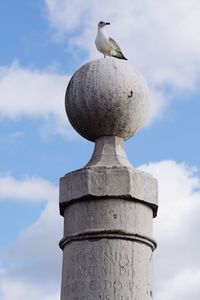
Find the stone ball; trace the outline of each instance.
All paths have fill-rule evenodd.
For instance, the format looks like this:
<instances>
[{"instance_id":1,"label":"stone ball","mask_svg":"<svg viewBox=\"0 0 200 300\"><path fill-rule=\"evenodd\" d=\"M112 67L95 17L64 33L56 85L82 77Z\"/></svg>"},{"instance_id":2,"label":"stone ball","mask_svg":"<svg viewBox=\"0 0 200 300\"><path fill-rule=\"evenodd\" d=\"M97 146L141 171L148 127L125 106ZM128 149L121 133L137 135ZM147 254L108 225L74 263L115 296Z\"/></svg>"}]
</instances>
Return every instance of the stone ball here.
<instances>
[{"instance_id":1,"label":"stone ball","mask_svg":"<svg viewBox=\"0 0 200 300\"><path fill-rule=\"evenodd\" d=\"M136 71L125 61L113 58L104 58L89 62L81 67L72 77L69 83L66 91L65 102L66 112L70 122L76 131L81 135L87 139L93 141L102 136L116 136L127 139L134 135L137 130L143 126L148 114L149 106L148 87L142 76Z\"/></svg>"}]
</instances>

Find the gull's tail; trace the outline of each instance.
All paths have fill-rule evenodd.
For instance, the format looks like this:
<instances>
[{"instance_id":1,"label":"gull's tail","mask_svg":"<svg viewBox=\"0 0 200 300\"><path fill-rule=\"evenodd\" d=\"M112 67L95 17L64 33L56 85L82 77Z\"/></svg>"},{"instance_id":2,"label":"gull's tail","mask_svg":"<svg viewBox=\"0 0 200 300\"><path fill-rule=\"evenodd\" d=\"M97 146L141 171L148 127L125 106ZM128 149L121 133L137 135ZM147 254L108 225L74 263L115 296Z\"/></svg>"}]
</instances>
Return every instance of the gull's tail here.
<instances>
[{"instance_id":1,"label":"gull's tail","mask_svg":"<svg viewBox=\"0 0 200 300\"><path fill-rule=\"evenodd\" d=\"M115 53L117 54L111 55L114 57L119 59L128 60L123 54L121 51L119 52Z\"/></svg>"}]
</instances>

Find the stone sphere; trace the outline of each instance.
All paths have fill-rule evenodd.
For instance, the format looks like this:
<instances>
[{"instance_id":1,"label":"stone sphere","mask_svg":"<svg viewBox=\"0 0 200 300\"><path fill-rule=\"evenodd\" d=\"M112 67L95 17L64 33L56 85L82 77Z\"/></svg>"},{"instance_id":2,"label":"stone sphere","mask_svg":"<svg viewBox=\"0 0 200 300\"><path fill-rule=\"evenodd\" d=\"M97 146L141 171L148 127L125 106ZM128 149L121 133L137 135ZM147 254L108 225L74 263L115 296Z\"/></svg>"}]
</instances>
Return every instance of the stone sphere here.
<instances>
[{"instance_id":1,"label":"stone sphere","mask_svg":"<svg viewBox=\"0 0 200 300\"><path fill-rule=\"evenodd\" d=\"M125 61L113 58L105 58L93 61L82 66L72 77L69 83L66 91L65 102L66 112L70 122L76 131L81 135L87 139L93 141L102 136L117 136L126 139L134 135L137 130L142 127L147 117L149 108L149 101L147 85L142 76L136 71Z\"/></svg>"}]
</instances>

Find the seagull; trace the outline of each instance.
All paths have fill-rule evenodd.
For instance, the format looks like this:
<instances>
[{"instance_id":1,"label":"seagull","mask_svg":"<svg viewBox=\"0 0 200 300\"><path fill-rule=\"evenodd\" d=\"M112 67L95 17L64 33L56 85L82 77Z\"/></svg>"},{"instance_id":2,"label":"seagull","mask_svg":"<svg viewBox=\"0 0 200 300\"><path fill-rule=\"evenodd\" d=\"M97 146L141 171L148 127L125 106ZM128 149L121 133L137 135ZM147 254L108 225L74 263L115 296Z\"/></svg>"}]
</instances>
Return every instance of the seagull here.
<instances>
[{"instance_id":1,"label":"seagull","mask_svg":"<svg viewBox=\"0 0 200 300\"><path fill-rule=\"evenodd\" d=\"M107 22L100 21L98 24L98 28L97 35L95 41L96 47L99 52L103 53L105 59L106 56L115 57L119 59L122 59L127 60L127 58L125 58L118 44L112 38L108 36L105 30L105 26L110 24L111 23Z\"/></svg>"}]
</instances>

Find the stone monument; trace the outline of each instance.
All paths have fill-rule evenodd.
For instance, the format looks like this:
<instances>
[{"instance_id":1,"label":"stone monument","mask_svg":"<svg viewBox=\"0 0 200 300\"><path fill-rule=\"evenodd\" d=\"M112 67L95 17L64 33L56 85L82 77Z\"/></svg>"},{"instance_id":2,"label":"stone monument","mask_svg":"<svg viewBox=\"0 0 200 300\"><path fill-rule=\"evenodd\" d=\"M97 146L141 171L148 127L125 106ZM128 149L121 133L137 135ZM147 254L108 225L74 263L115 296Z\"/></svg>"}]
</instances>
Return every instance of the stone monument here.
<instances>
[{"instance_id":1,"label":"stone monument","mask_svg":"<svg viewBox=\"0 0 200 300\"><path fill-rule=\"evenodd\" d=\"M81 169L69 173L60 179L60 212L64 219L64 237L59 244L63 251L63 259L61 300L147 300L152 299L152 253L156 247L156 243L152 237L152 227L153 219L157 213L157 182L151 175L135 169L128 160L123 146L124 140L133 136L144 123L148 113L149 103L147 86L142 76L129 66L127 62L111 58L92 61L82 66L72 77L67 88L65 100L67 115L72 125L78 133L88 140L95 142L94 152L89 162Z\"/></svg>"}]
</instances>

